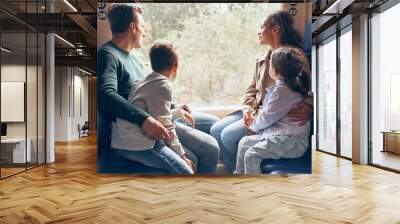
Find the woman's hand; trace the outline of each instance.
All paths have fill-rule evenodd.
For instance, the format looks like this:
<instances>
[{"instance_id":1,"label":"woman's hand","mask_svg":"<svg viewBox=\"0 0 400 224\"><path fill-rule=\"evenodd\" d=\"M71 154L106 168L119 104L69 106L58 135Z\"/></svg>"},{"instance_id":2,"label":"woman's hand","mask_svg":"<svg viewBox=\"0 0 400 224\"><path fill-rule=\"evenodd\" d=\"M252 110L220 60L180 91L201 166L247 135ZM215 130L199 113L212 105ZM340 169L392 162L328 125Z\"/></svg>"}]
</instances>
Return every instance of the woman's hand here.
<instances>
[{"instance_id":1,"label":"woman's hand","mask_svg":"<svg viewBox=\"0 0 400 224\"><path fill-rule=\"evenodd\" d=\"M289 119L289 121L296 122L301 122L300 125L304 125L310 118L312 115L313 111L313 107L308 104L304 102L303 102L297 106L288 113Z\"/></svg>"},{"instance_id":2,"label":"woman's hand","mask_svg":"<svg viewBox=\"0 0 400 224\"><path fill-rule=\"evenodd\" d=\"M196 170L195 164L184 154L182 155L181 156L181 157L191 168L193 172L193 174Z\"/></svg>"},{"instance_id":3,"label":"woman's hand","mask_svg":"<svg viewBox=\"0 0 400 224\"><path fill-rule=\"evenodd\" d=\"M250 129L249 128L252 123L254 119L254 114L250 111L245 111L244 114L243 118L244 122L244 126L246 129Z\"/></svg>"}]
</instances>

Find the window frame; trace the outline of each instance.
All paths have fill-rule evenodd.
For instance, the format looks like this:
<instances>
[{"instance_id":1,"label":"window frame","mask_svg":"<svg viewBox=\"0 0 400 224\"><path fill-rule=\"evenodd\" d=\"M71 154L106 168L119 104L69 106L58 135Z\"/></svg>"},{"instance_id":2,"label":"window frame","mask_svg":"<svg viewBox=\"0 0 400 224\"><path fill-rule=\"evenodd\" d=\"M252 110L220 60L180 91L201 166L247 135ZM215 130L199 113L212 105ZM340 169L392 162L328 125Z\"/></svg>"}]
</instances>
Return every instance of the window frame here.
<instances>
[{"instance_id":1,"label":"window frame","mask_svg":"<svg viewBox=\"0 0 400 224\"><path fill-rule=\"evenodd\" d=\"M319 77L319 65L318 61L319 57L319 51L320 45L328 43L332 41L336 41L336 80L336 152L334 153L330 152L319 147L319 130L320 132L319 122L316 123L316 151L322 152L331 155L348 160L352 161L352 158L342 155L341 150L341 130L340 107L340 94L341 69L340 64L340 37L348 32L352 32L352 16L348 15L343 18L328 28L317 37L316 50L316 93L316 118L318 122L319 120L319 98L318 93L320 88Z\"/></svg>"}]
</instances>

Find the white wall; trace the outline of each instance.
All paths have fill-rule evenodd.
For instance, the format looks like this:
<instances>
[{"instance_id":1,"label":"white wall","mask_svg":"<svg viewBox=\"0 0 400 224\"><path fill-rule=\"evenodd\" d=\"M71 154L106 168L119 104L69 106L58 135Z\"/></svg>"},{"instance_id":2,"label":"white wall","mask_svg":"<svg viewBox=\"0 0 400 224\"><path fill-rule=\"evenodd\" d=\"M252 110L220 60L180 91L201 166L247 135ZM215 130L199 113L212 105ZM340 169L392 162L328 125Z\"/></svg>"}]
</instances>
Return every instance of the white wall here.
<instances>
[{"instance_id":1,"label":"white wall","mask_svg":"<svg viewBox=\"0 0 400 224\"><path fill-rule=\"evenodd\" d=\"M68 113L68 102L69 98L68 93L69 80L68 69L67 67L56 67L55 70L55 115L54 113L55 119L55 141L64 141L68 140L68 118L69 114Z\"/></svg>"},{"instance_id":2,"label":"white wall","mask_svg":"<svg viewBox=\"0 0 400 224\"><path fill-rule=\"evenodd\" d=\"M24 63L24 65L12 64L1 65L1 81L8 82L6 81L11 81L26 82L25 78L26 74L26 68ZM7 133L8 137L25 137L25 123L23 122L7 122ZM7 110L7 108L1 108L1 110Z\"/></svg>"},{"instance_id":3,"label":"white wall","mask_svg":"<svg viewBox=\"0 0 400 224\"><path fill-rule=\"evenodd\" d=\"M88 119L88 78L81 72L75 68L69 67L56 67L56 80L55 87L56 85L55 98L55 141L68 141L79 138L78 124L83 125ZM80 111L80 105L81 107L81 114Z\"/></svg>"},{"instance_id":4,"label":"white wall","mask_svg":"<svg viewBox=\"0 0 400 224\"><path fill-rule=\"evenodd\" d=\"M8 81L26 82L25 78L26 78L26 68L28 73L29 85L33 85L36 86L36 80L30 80L30 74L36 74L36 68L28 65L27 68L23 65L15 64L5 64L1 66L1 81L7 82ZM28 138L30 133L29 131L31 127L36 130L36 121L37 117L36 113L31 113L32 107L36 108L36 88L27 88L27 106L31 106L30 110L28 110L27 117L28 122L30 122L28 125ZM7 122L7 137L25 137L25 130L26 122ZM6 110L9 108L1 108L1 110ZM35 128L34 126L33 121L35 124ZM34 104L30 103L34 102Z\"/></svg>"},{"instance_id":5,"label":"white wall","mask_svg":"<svg viewBox=\"0 0 400 224\"><path fill-rule=\"evenodd\" d=\"M31 149L32 161L36 162L36 158L39 159L38 163L44 163L44 158L45 142L44 138L45 132L44 128L45 124L44 109L44 97L44 76L41 66L35 66L15 63L13 64L3 64L1 67L1 81L22 82L26 83L26 107L24 102L20 112L25 113L26 111L26 120L21 122L7 122L7 138L24 138L25 134L29 140ZM9 107L3 107L0 109L4 112L12 113L12 111L6 111L13 109ZM22 95L25 90L20 90ZM8 96L2 96L3 98ZM37 157L37 153L40 155Z\"/></svg>"}]
</instances>

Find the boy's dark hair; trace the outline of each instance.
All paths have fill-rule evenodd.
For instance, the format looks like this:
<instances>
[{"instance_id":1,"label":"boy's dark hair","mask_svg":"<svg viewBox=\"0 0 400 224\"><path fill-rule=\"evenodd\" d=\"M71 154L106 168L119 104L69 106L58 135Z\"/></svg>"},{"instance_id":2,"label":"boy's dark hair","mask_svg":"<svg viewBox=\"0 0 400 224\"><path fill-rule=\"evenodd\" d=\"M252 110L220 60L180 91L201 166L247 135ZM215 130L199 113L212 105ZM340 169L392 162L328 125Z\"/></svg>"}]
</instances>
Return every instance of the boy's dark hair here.
<instances>
[{"instance_id":1,"label":"boy's dark hair","mask_svg":"<svg viewBox=\"0 0 400 224\"><path fill-rule=\"evenodd\" d=\"M126 4L113 4L109 10L108 11L108 18L110 25L111 30L113 34L122 33L126 32L127 31L129 26L132 22L136 23L137 22L138 14L142 14L142 9L136 6L134 6Z\"/></svg>"},{"instance_id":2,"label":"boy's dark hair","mask_svg":"<svg viewBox=\"0 0 400 224\"><path fill-rule=\"evenodd\" d=\"M156 72L160 72L164 70L171 70L173 65L174 64L178 62L178 56L172 44L165 43L161 42L156 42L151 48L149 54L152 69Z\"/></svg>"},{"instance_id":3,"label":"boy's dark hair","mask_svg":"<svg viewBox=\"0 0 400 224\"><path fill-rule=\"evenodd\" d=\"M308 60L304 56L299 49L288 47L282 47L273 51L271 58L271 66L278 74L282 76L290 88L294 91L298 92L304 96L309 92L311 87L310 78L309 74L303 70L305 61Z\"/></svg>"}]
</instances>

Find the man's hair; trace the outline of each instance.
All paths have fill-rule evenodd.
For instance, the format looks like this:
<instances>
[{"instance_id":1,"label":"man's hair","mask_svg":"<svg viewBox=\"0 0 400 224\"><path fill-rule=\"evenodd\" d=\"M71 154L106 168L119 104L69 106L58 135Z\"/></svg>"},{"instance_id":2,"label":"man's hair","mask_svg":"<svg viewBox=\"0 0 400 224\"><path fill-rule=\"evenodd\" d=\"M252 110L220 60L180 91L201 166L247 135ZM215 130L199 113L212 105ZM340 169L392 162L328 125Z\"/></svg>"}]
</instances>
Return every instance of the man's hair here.
<instances>
[{"instance_id":1,"label":"man's hair","mask_svg":"<svg viewBox=\"0 0 400 224\"><path fill-rule=\"evenodd\" d=\"M171 70L173 65L174 64L178 62L178 56L172 44L160 42L156 42L151 48L149 54L151 65L153 71L158 72L165 70Z\"/></svg>"},{"instance_id":2,"label":"man's hair","mask_svg":"<svg viewBox=\"0 0 400 224\"><path fill-rule=\"evenodd\" d=\"M111 30L113 34L122 33L127 31L130 24L131 22L136 23L138 19L138 15L142 13L142 9L136 6L134 6L126 4L113 4L109 10L108 11L108 19L110 24Z\"/></svg>"}]
</instances>

